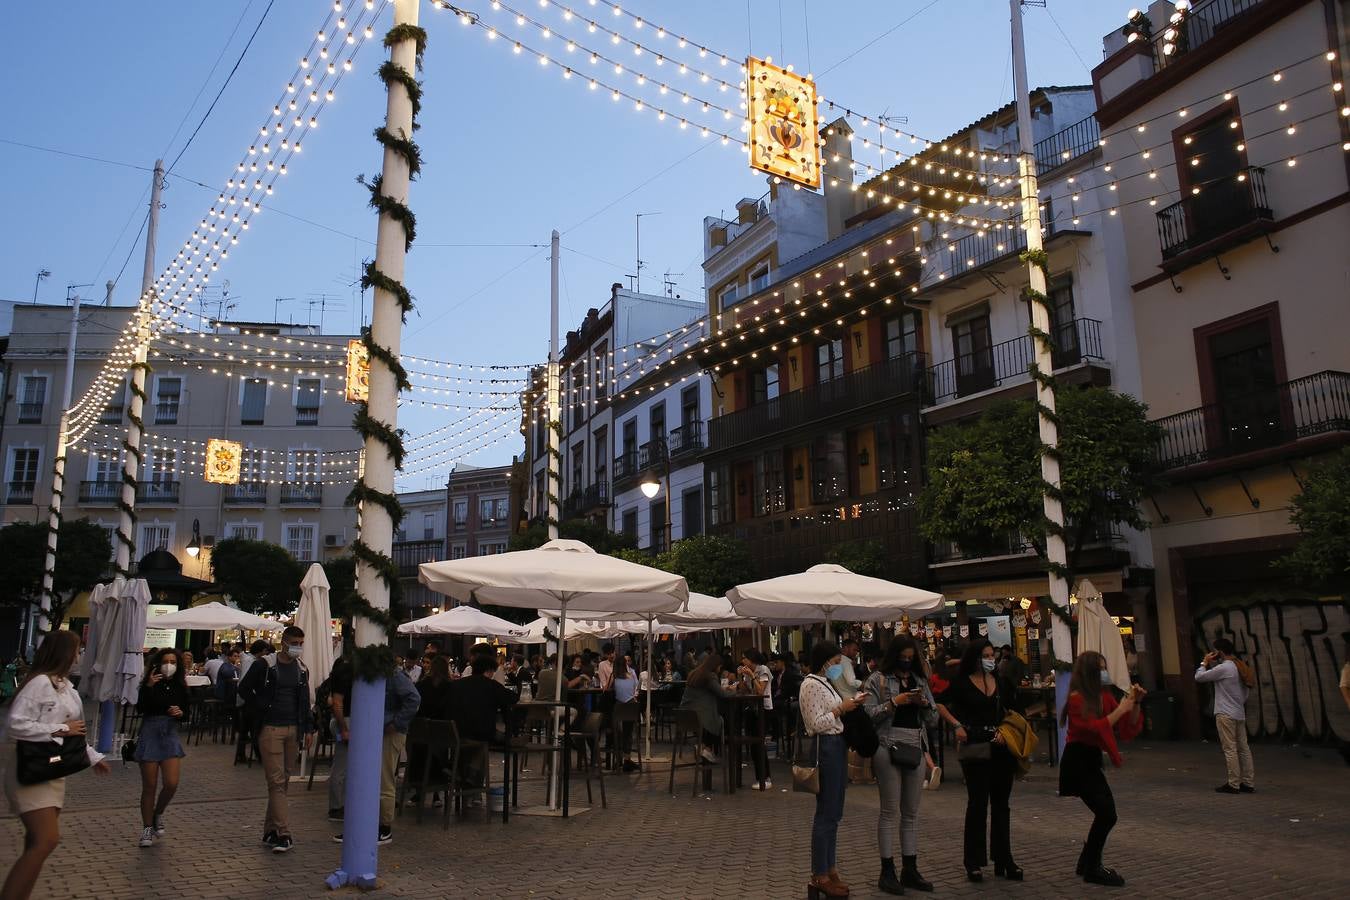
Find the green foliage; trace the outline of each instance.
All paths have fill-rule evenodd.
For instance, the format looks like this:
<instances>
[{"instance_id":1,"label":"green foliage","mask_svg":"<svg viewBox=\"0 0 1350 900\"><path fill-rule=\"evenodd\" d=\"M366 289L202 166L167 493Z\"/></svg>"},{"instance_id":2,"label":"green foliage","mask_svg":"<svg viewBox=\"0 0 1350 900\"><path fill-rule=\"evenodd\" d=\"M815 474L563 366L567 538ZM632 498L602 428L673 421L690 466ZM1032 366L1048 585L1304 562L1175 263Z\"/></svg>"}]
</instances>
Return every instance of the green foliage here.
<instances>
[{"instance_id":1,"label":"green foliage","mask_svg":"<svg viewBox=\"0 0 1350 900\"><path fill-rule=\"evenodd\" d=\"M731 588L754 579L755 570L749 549L743 541L728 537L703 534L693 536L674 542L670 550L659 555L654 563L656 567L682 576L686 579L690 591L722 597Z\"/></svg>"},{"instance_id":2,"label":"green foliage","mask_svg":"<svg viewBox=\"0 0 1350 900\"><path fill-rule=\"evenodd\" d=\"M617 550L636 550L636 541L625 533L609 531L603 524L586 519L568 519L559 524L559 538L582 541L599 553L610 554ZM547 526L541 522L533 522L527 529L512 536L510 540L508 549L512 551L533 549L541 546L548 541Z\"/></svg>"},{"instance_id":3,"label":"green foliage","mask_svg":"<svg viewBox=\"0 0 1350 900\"><path fill-rule=\"evenodd\" d=\"M929 482L918 498L922 532L931 540L953 540L968 552L980 553L999 545L1002 534L1019 531L1044 555L1045 535L1040 477L1040 443L1035 402L1027 400L994 404L975 422L940 429L929 436ZM1106 527L1124 525L1140 529L1148 526L1138 506L1159 485L1156 452L1159 428L1147 420L1147 408L1133 398L1102 388L1060 390L1056 399L1060 427L1058 444L1070 569L1085 543Z\"/></svg>"},{"instance_id":4,"label":"green foliage","mask_svg":"<svg viewBox=\"0 0 1350 900\"><path fill-rule=\"evenodd\" d=\"M273 543L236 538L228 538L218 542L213 550L211 562L213 578L222 593L228 593L241 610L256 614L267 612L282 616L292 614L299 604L300 583L304 575L304 567L283 548Z\"/></svg>"},{"instance_id":5,"label":"green foliage","mask_svg":"<svg viewBox=\"0 0 1350 900\"><path fill-rule=\"evenodd\" d=\"M1293 498L1290 520L1300 533L1302 539L1291 553L1276 563L1278 568L1300 582L1310 585L1343 586L1350 575L1350 447L1317 465L1305 476L1302 491Z\"/></svg>"},{"instance_id":6,"label":"green foliage","mask_svg":"<svg viewBox=\"0 0 1350 900\"><path fill-rule=\"evenodd\" d=\"M884 546L877 540L841 544L831 548L825 555L824 561L842 566L859 575L881 578L888 578L889 562Z\"/></svg>"},{"instance_id":7,"label":"green foliage","mask_svg":"<svg viewBox=\"0 0 1350 900\"><path fill-rule=\"evenodd\" d=\"M91 589L107 572L111 546L107 532L98 524L82 519L61 522L58 532L58 546L55 563L54 592L51 622L60 622L69 603L78 593ZM0 529L0 605L39 605L49 526L44 523L15 523Z\"/></svg>"},{"instance_id":8,"label":"green foliage","mask_svg":"<svg viewBox=\"0 0 1350 900\"><path fill-rule=\"evenodd\" d=\"M626 548L620 548L611 551L608 555L617 558L626 560L637 564L659 568L665 568L659 565L659 557L654 556L646 551Z\"/></svg>"},{"instance_id":9,"label":"green foliage","mask_svg":"<svg viewBox=\"0 0 1350 900\"><path fill-rule=\"evenodd\" d=\"M330 604L330 612L333 618L350 619L356 591L355 559L351 556L341 556L323 562L322 566L330 586L329 600Z\"/></svg>"}]
</instances>

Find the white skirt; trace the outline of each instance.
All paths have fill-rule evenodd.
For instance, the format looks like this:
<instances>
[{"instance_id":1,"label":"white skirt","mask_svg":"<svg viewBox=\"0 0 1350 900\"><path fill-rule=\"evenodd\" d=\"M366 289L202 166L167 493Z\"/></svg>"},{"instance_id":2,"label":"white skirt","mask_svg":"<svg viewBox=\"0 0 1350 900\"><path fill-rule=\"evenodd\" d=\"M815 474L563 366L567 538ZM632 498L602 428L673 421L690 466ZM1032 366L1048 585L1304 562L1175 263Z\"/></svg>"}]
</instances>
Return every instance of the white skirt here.
<instances>
[{"instance_id":1,"label":"white skirt","mask_svg":"<svg viewBox=\"0 0 1350 900\"><path fill-rule=\"evenodd\" d=\"M13 765L5 765L4 777L4 792L10 808L16 816L44 808L63 808L65 797L65 777L32 785L22 785L17 782ZM9 744L12 752L14 744Z\"/></svg>"}]
</instances>

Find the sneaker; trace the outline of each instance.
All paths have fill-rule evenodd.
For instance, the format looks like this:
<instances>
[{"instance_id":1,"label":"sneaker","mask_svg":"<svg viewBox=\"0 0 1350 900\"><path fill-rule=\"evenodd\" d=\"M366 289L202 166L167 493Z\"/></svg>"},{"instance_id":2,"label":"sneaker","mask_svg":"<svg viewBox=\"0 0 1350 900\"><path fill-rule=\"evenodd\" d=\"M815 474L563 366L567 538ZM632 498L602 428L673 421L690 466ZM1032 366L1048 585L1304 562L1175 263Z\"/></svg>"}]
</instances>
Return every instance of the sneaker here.
<instances>
[{"instance_id":1,"label":"sneaker","mask_svg":"<svg viewBox=\"0 0 1350 900\"><path fill-rule=\"evenodd\" d=\"M773 786L771 780L766 779L762 782L756 782L752 783L751 788L753 790L767 791L772 789Z\"/></svg>"},{"instance_id":2,"label":"sneaker","mask_svg":"<svg viewBox=\"0 0 1350 900\"><path fill-rule=\"evenodd\" d=\"M155 829L152 827L144 827L142 831L141 836L138 843L140 848L147 848L153 846L155 842Z\"/></svg>"},{"instance_id":3,"label":"sneaker","mask_svg":"<svg viewBox=\"0 0 1350 900\"><path fill-rule=\"evenodd\" d=\"M942 768L935 766L930 773L929 777L924 786L925 790L937 790L941 784L942 778Z\"/></svg>"},{"instance_id":4,"label":"sneaker","mask_svg":"<svg viewBox=\"0 0 1350 900\"><path fill-rule=\"evenodd\" d=\"M344 837L343 833L339 833L332 836L332 841L339 844L343 843Z\"/></svg>"},{"instance_id":5,"label":"sneaker","mask_svg":"<svg viewBox=\"0 0 1350 900\"><path fill-rule=\"evenodd\" d=\"M719 762L718 756L711 750L705 747L700 749L700 756L709 763L715 764Z\"/></svg>"},{"instance_id":6,"label":"sneaker","mask_svg":"<svg viewBox=\"0 0 1350 900\"><path fill-rule=\"evenodd\" d=\"M1240 793L1248 794L1255 793L1256 789L1252 785L1248 784L1241 784L1238 789Z\"/></svg>"},{"instance_id":7,"label":"sneaker","mask_svg":"<svg viewBox=\"0 0 1350 900\"><path fill-rule=\"evenodd\" d=\"M276 831L267 831L262 838L262 844L269 849L274 848L278 840L278 836Z\"/></svg>"},{"instance_id":8,"label":"sneaker","mask_svg":"<svg viewBox=\"0 0 1350 900\"><path fill-rule=\"evenodd\" d=\"M160 837L164 835L166 830L161 817L156 815L153 820L153 826L157 837Z\"/></svg>"},{"instance_id":9,"label":"sneaker","mask_svg":"<svg viewBox=\"0 0 1350 900\"><path fill-rule=\"evenodd\" d=\"M1226 783L1215 788L1215 792L1226 794L1237 794L1241 793L1240 789Z\"/></svg>"},{"instance_id":10,"label":"sneaker","mask_svg":"<svg viewBox=\"0 0 1350 900\"><path fill-rule=\"evenodd\" d=\"M379 828L377 838L377 843L381 845L391 843L393 839L392 832L392 827L381 825Z\"/></svg>"},{"instance_id":11,"label":"sneaker","mask_svg":"<svg viewBox=\"0 0 1350 900\"><path fill-rule=\"evenodd\" d=\"M327 819L330 821L344 821L344 808L333 808L328 810L327 815Z\"/></svg>"},{"instance_id":12,"label":"sneaker","mask_svg":"<svg viewBox=\"0 0 1350 900\"><path fill-rule=\"evenodd\" d=\"M293 846L292 838L288 835L281 835L276 838L275 842L272 846L273 853L282 853L289 852Z\"/></svg>"}]
</instances>

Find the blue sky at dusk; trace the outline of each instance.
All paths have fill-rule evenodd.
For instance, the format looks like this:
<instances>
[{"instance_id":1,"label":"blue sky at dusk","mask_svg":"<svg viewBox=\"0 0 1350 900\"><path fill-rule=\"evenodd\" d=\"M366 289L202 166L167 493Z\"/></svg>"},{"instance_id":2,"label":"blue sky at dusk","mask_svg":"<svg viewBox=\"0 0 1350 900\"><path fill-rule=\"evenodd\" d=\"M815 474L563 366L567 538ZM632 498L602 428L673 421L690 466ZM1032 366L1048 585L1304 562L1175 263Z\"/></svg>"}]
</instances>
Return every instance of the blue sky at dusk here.
<instances>
[{"instance_id":1,"label":"blue sky at dusk","mask_svg":"<svg viewBox=\"0 0 1350 900\"><path fill-rule=\"evenodd\" d=\"M642 219L643 290L659 292L666 271L684 298L702 297L702 218L733 213L736 200L765 192L764 176L750 171L740 150L680 129L560 74L426 3L421 10L431 41L425 58L421 145L425 163L410 198L419 225L406 279L420 306L405 330L405 352L465 363L519 363L543 359L547 351L548 262L546 245L551 227L563 231L562 323L567 330L634 270L634 214L659 213ZM0 81L5 85L0 148L6 214L0 221L0 299L29 301L38 269L50 269L38 300L61 303L71 282L87 298L102 298L104 282L121 274L115 302L132 303L138 291L142 249L133 242L143 219L150 175L137 168L177 157L268 6L267 0L146 0L118 3L14 3L0 41ZM822 94L864 112L908 116L907 131L940 138L1012 98L1007 0L748 0L634 0L623 7L650 23L636 33L627 18L619 29L656 47L656 24L737 59L749 52L814 73ZM318 321L321 298L326 332L350 332L360 324L359 263L373 254L376 219L355 176L377 173L382 155L370 132L384 117L384 86L373 74L385 54L378 41L392 19L387 9L304 148L212 284L228 281L232 319ZM160 267L192 231L255 136L332 4L328 0L275 0L238 71L170 176L160 228ZM1101 60L1101 36L1123 22L1128 4L1102 0L1049 0L1048 7L1025 9L1031 84L1088 84L1088 67ZM559 36L548 42L485 0L461 0L503 33L562 54ZM414 434L444 425L454 413L412 408L399 421ZM564 31L560 10L529 0L507 3ZM504 462L518 445L508 441L469 460L483 465ZM588 35L583 28L564 32L604 52L622 55L603 35ZM692 81L690 91L737 106L738 98ZM607 8L571 0L578 12L605 21ZM18 146L15 142L127 164L116 165ZM656 72L649 56L632 64ZM717 69L714 56L693 61ZM667 63L670 84L683 84Z\"/></svg>"}]
</instances>

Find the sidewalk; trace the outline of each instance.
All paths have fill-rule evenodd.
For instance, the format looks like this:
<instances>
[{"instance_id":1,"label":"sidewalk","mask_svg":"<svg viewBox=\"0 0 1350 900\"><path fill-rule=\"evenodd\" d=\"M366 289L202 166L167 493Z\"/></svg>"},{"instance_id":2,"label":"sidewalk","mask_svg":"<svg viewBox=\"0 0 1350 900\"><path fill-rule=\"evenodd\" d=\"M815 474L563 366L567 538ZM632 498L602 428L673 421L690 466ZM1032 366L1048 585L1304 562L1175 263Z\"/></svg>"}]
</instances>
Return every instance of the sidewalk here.
<instances>
[{"instance_id":1,"label":"sidewalk","mask_svg":"<svg viewBox=\"0 0 1350 900\"><path fill-rule=\"evenodd\" d=\"M1090 886L1073 877L1073 866L1091 817L1079 801L1055 796L1056 770L1040 766L1013 790L1013 847L1028 880L1020 884L994 879L988 867L983 885L966 883L960 861L964 790L957 770L949 771L940 791L924 794L920 817L920 867L942 897L971 897L990 892L1029 898L1077 898L1101 895L1192 898L1202 893L1234 897L1296 896L1306 898L1350 897L1350 771L1333 750L1256 745L1258 794L1229 797L1212 792L1222 780L1222 756L1216 744L1138 742L1127 750L1126 768L1111 774L1121 820L1107 846L1107 861L1128 879L1124 892ZM802 898L809 867L809 830L813 798L783 790L791 783L785 764L774 762L774 791L690 799L690 772L678 773L676 798L665 791L668 771L606 778L610 806L565 820L513 816L509 825L482 821L482 810L442 831L438 814L416 827L410 813L396 821L394 842L380 850L381 887L370 897L467 898L471 897ZM36 898L236 899L280 884L288 897L324 897L323 878L336 867L340 848L329 839L340 827L326 821L326 785L292 785L292 822L297 844L291 854L273 855L259 845L265 794L261 767L232 766L232 747L205 744L188 748L180 790L166 817L168 833L153 849L137 849L139 778L136 767L115 762L110 778L82 774L70 780L62 845L48 862ZM850 786L840 837L840 868L857 898L876 897L876 792L873 786ZM0 821L0 863L7 865L20 848L21 825L9 815ZM523 786L522 803L535 803L539 785Z\"/></svg>"}]
</instances>

